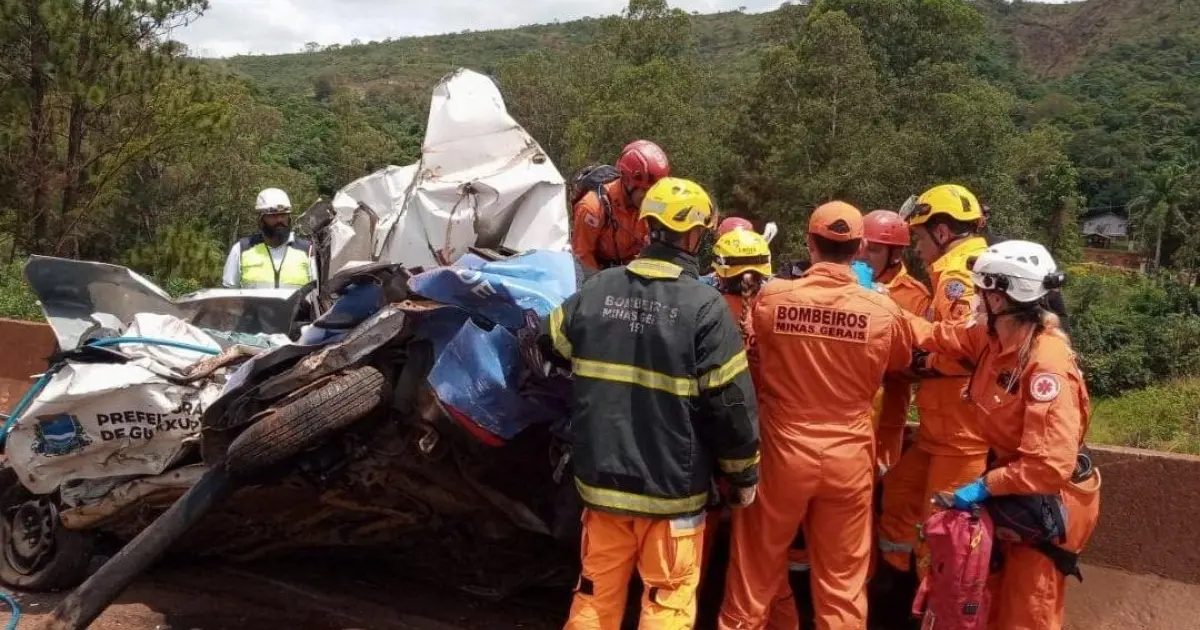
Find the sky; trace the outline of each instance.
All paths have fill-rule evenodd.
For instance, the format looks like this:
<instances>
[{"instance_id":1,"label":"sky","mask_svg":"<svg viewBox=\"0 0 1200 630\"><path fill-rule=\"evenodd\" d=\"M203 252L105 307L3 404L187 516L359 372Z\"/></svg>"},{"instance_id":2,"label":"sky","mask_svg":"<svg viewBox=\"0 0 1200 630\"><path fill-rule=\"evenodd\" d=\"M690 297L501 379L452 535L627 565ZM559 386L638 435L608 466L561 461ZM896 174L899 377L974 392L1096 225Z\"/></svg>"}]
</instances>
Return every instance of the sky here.
<instances>
[{"instance_id":1,"label":"sky","mask_svg":"<svg viewBox=\"0 0 1200 630\"><path fill-rule=\"evenodd\" d=\"M210 9L193 23L175 30L172 37L188 45L191 53L198 56L217 57L245 54L300 52L306 42L349 44L354 38L365 42L404 37L458 32L467 29L477 30L505 28L619 13L627 5L627 0L210 0ZM707 14L742 7L750 13L778 8L782 0L671 0L670 6Z\"/></svg>"}]
</instances>

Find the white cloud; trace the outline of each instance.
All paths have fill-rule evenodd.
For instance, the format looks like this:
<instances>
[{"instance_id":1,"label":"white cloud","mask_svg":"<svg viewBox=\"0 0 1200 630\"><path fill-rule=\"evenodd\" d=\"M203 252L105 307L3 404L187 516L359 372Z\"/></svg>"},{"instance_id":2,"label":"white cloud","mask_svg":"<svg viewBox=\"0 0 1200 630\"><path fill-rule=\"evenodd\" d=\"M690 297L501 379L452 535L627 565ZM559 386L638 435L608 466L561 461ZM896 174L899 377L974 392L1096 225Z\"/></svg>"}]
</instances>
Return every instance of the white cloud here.
<instances>
[{"instance_id":1,"label":"white cloud","mask_svg":"<svg viewBox=\"0 0 1200 630\"><path fill-rule=\"evenodd\" d=\"M591 16L615 14L626 6L626 0L212 0L210 11L193 23L175 31L172 36L188 45L193 54L204 56L225 56L243 54L299 52L306 42L314 41L324 45L335 43L345 44L356 38L365 41L473 30L504 28ZM707 13L744 7L753 13L778 7L781 0L671 0L672 7Z\"/></svg>"}]
</instances>

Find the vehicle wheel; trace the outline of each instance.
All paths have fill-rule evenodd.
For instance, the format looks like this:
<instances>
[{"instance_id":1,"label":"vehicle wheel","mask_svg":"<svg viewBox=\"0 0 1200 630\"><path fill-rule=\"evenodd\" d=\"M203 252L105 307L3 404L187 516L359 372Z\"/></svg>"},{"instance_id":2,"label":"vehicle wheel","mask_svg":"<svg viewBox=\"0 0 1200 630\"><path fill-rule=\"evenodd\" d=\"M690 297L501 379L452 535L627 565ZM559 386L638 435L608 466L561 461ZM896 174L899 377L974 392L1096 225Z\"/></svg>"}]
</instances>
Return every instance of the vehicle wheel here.
<instances>
[{"instance_id":1,"label":"vehicle wheel","mask_svg":"<svg viewBox=\"0 0 1200 630\"><path fill-rule=\"evenodd\" d=\"M243 477L280 463L299 453L324 442L337 432L343 430L364 417L379 406L384 398L386 384L384 375L372 367L361 367L346 372L332 379L325 385L286 405L280 407L245 430L231 444L226 455L226 467L230 474L237 477Z\"/></svg>"},{"instance_id":2,"label":"vehicle wheel","mask_svg":"<svg viewBox=\"0 0 1200 630\"><path fill-rule=\"evenodd\" d=\"M0 581L14 588L35 591L55 590L75 587L86 578L92 557L94 538L89 532L68 530L63 526L54 502L50 497L31 495L14 480L14 484L4 492L0 501Z\"/></svg>"}]
</instances>

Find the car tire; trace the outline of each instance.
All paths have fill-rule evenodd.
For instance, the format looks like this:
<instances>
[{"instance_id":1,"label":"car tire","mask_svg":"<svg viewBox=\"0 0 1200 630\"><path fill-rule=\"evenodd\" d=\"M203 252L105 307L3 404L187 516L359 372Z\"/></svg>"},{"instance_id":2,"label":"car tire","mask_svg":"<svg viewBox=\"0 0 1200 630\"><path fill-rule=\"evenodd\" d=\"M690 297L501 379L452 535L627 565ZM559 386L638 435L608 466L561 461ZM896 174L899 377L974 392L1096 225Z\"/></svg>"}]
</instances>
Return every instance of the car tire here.
<instances>
[{"instance_id":1,"label":"car tire","mask_svg":"<svg viewBox=\"0 0 1200 630\"><path fill-rule=\"evenodd\" d=\"M386 379L380 371L371 367L359 367L332 378L328 383L277 409L250 426L231 443L225 458L227 471L234 477L246 477L283 462L304 451L321 444L338 432L347 428L379 407L385 397Z\"/></svg>"},{"instance_id":2,"label":"car tire","mask_svg":"<svg viewBox=\"0 0 1200 630\"><path fill-rule=\"evenodd\" d=\"M0 582L17 589L31 591L47 591L74 588L86 578L93 556L94 538L90 532L65 529L59 516L57 508L51 497L31 495L18 483L11 470L2 473L5 478L0 495Z\"/></svg>"}]
</instances>

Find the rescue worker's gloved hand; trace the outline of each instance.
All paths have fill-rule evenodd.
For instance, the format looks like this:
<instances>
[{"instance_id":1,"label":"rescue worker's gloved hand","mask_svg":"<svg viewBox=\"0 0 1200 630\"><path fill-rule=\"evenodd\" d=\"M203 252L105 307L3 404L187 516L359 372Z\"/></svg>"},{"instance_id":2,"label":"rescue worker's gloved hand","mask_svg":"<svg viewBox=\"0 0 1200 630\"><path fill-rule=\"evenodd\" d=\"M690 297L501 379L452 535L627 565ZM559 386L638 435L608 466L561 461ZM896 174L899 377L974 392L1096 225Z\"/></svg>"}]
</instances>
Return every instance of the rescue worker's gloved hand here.
<instances>
[{"instance_id":1,"label":"rescue worker's gloved hand","mask_svg":"<svg viewBox=\"0 0 1200 630\"><path fill-rule=\"evenodd\" d=\"M751 486L734 488L730 498L730 502L733 507L747 507L753 503L756 497L757 491L757 484Z\"/></svg>"},{"instance_id":2,"label":"rescue worker's gloved hand","mask_svg":"<svg viewBox=\"0 0 1200 630\"><path fill-rule=\"evenodd\" d=\"M961 510L968 510L987 499L991 496L983 478L979 478L967 485L959 488L953 494L953 508Z\"/></svg>"}]
</instances>

